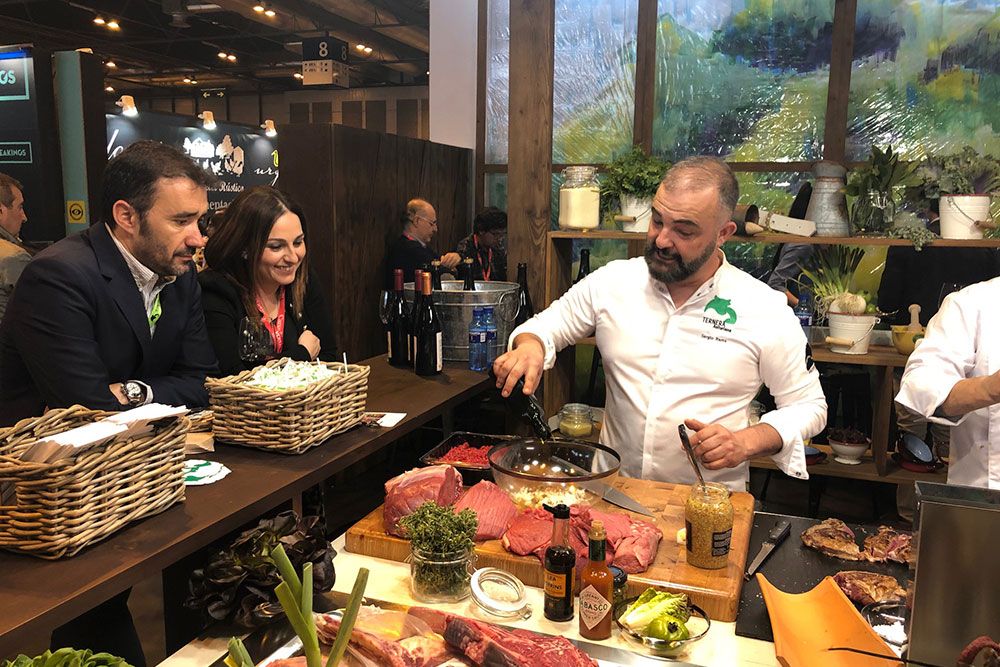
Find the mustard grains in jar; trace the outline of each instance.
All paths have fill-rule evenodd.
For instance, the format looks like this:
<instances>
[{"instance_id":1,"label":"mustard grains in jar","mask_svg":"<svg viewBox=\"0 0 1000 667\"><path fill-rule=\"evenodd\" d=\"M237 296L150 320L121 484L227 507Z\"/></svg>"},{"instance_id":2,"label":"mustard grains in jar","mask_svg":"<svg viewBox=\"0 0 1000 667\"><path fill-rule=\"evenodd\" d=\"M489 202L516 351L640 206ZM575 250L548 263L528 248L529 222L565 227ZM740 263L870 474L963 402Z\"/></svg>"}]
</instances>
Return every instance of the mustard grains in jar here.
<instances>
[{"instance_id":1,"label":"mustard grains in jar","mask_svg":"<svg viewBox=\"0 0 1000 667\"><path fill-rule=\"evenodd\" d=\"M697 483L692 487L685 506L686 544L687 561L690 565L705 569L719 569L725 567L728 561L734 517L734 509L730 499L730 490L723 485L712 481L702 485Z\"/></svg>"}]
</instances>

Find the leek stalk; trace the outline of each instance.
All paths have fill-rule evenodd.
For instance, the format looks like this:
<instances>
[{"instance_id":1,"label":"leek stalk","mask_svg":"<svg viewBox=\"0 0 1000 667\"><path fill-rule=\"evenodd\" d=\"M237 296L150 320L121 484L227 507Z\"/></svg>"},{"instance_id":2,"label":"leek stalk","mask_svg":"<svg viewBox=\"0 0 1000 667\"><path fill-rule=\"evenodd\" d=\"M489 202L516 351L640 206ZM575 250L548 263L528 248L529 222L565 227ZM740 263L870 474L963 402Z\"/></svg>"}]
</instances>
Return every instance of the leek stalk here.
<instances>
[{"instance_id":1,"label":"leek stalk","mask_svg":"<svg viewBox=\"0 0 1000 667\"><path fill-rule=\"evenodd\" d=\"M369 574L369 570L365 568L360 568L349 599L344 611L335 641L325 667L337 667L346 649L363 597Z\"/></svg>"}]
</instances>

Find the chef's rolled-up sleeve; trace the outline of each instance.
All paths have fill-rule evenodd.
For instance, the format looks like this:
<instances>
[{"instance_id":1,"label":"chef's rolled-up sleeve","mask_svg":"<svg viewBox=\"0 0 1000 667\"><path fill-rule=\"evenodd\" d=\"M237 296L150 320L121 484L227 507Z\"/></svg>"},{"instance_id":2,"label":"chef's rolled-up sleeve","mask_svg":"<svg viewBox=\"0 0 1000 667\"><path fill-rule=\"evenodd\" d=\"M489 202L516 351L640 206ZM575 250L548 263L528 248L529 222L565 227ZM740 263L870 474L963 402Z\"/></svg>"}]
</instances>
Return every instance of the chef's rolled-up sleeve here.
<instances>
[{"instance_id":1,"label":"chef's rolled-up sleeve","mask_svg":"<svg viewBox=\"0 0 1000 667\"><path fill-rule=\"evenodd\" d=\"M572 287L543 311L516 328L511 334L508 340L508 350L514 349L514 340L521 334L533 334L542 341L544 348L544 358L543 367L546 371L554 366L556 355L559 351L594 333L596 325L596 312L591 288L593 273Z\"/></svg>"},{"instance_id":2,"label":"chef's rolled-up sleeve","mask_svg":"<svg viewBox=\"0 0 1000 667\"><path fill-rule=\"evenodd\" d=\"M761 350L760 367L761 378L774 398L777 409L764 414L760 421L773 427L781 436L782 448L771 455L773 462L787 475L801 479L808 479L803 443L805 439L813 437L825 427L827 415L827 402L804 335L797 319L790 309L785 308L775 323L775 333Z\"/></svg>"},{"instance_id":3,"label":"chef's rolled-up sleeve","mask_svg":"<svg viewBox=\"0 0 1000 667\"><path fill-rule=\"evenodd\" d=\"M963 302L962 293L948 294L937 314L929 322L923 339L918 340L914 351L908 359L901 381L900 390L894 399L904 408L922 416L929 421L951 426L961 423L967 415L952 417L936 414L959 380L972 377L976 361L976 341L979 328L979 311Z\"/></svg>"}]
</instances>

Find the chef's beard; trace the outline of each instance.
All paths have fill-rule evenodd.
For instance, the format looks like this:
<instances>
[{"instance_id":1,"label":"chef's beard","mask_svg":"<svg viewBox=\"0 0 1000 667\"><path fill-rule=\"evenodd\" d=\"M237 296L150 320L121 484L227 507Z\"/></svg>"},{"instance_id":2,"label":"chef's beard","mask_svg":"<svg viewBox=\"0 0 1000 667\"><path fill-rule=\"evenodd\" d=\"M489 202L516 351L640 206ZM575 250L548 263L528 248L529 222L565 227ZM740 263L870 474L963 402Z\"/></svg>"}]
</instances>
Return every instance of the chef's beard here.
<instances>
[{"instance_id":1,"label":"chef's beard","mask_svg":"<svg viewBox=\"0 0 1000 667\"><path fill-rule=\"evenodd\" d=\"M715 246L709 243L702 254L687 262L676 252L667 253L657 249L653 243L647 243L645 250L645 258L650 275L655 279L665 284L670 284L680 282L694 275L715 253ZM654 265L653 261L656 256L666 260L676 260L673 269L663 270Z\"/></svg>"}]
</instances>

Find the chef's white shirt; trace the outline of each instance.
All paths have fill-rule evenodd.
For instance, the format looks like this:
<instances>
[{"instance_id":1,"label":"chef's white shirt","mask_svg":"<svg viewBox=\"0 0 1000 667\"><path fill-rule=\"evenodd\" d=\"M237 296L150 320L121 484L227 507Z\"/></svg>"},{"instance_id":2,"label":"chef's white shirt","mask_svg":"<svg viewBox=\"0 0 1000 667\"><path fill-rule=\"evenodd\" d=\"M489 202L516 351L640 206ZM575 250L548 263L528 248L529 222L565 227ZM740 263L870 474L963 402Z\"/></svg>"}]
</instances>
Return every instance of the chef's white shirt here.
<instances>
[{"instance_id":1,"label":"chef's white shirt","mask_svg":"<svg viewBox=\"0 0 1000 667\"><path fill-rule=\"evenodd\" d=\"M621 473L631 477L689 484L697 480L681 448L677 427L685 418L720 424L733 431L748 427L749 405L763 382L770 390L779 408L762 416L761 421L776 428L784 446L771 457L784 473L807 480L803 440L818 433L825 424L827 407L817 371L807 356L807 343L800 324L783 295L728 263L720 251L722 265L680 308L676 307L666 286L650 276L644 258L613 261L580 281L548 308L513 331L508 346L521 333L531 333L543 340L545 351L544 369L552 368L557 351L595 333L605 369L607 402L600 442L617 450L622 458ZM704 472L706 479L721 482L733 490L746 491L748 463L736 467Z\"/></svg>"},{"instance_id":2,"label":"chef's white shirt","mask_svg":"<svg viewBox=\"0 0 1000 667\"><path fill-rule=\"evenodd\" d=\"M948 483L1000 489L1000 405L996 404L952 418L936 413L959 380L991 375L1000 369L1000 277L978 283L947 296L938 312L929 322L923 339L918 340L915 350L909 357L902 377L900 390L895 399L902 406L925 417L929 421L952 426L949 462Z\"/></svg>"}]
</instances>

